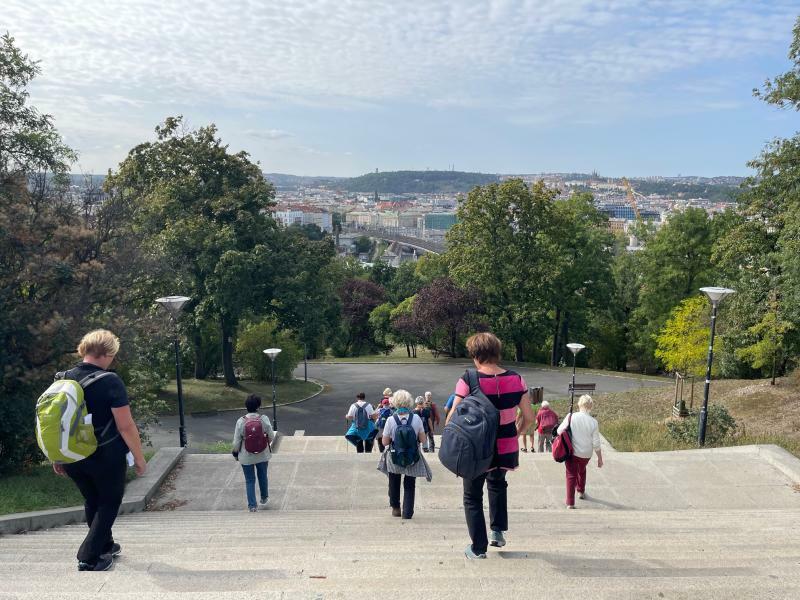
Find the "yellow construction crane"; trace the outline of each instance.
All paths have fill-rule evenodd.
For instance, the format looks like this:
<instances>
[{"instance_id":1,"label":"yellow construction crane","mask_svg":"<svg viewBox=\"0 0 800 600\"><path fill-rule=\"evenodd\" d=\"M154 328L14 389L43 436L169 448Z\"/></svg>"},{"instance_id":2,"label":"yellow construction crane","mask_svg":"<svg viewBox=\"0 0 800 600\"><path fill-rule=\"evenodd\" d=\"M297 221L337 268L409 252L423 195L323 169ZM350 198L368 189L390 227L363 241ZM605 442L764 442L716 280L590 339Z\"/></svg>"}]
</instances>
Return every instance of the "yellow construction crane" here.
<instances>
[{"instance_id":1,"label":"yellow construction crane","mask_svg":"<svg viewBox=\"0 0 800 600\"><path fill-rule=\"evenodd\" d=\"M636 219L640 221L640 214L638 206L636 200L634 191L630 183L627 178L623 177L622 182L626 189L628 203L632 206Z\"/></svg>"}]
</instances>

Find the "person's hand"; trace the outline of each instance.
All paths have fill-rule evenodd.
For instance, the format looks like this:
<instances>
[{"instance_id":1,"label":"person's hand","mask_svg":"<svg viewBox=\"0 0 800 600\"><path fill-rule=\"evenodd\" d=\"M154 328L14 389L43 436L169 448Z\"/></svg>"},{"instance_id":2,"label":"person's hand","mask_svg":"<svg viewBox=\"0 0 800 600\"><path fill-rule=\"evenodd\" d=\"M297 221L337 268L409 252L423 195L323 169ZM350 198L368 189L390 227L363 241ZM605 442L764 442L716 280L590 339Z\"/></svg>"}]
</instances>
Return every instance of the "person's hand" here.
<instances>
[{"instance_id":1,"label":"person's hand","mask_svg":"<svg viewBox=\"0 0 800 600\"><path fill-rule=\"evenodd\" d=\"M143 457L135 461L134 465L137 476L143 476L147 469L147 464Z\"/></svg>"},{"instance_id":2,"label":"person's hand","mask_svg":"<svg viewBox=\"0 0 800 600\"><path fill-rule=\"evenodd\" d=\"M234 458L234 459L238 461L238 458L239 452L234 450L233 452L232 450L232 455Z\"/></svg>"},{"instance_id":3,"label":"person's hand","mask_svg":"<svg viewBox=\"0 0 800 600\"><path fill-rule=\"evenodd\" d=\"M67 475L62 464L53 463L52 467L54 472L59 476L63 477Z\"/></svg>"},{"instance_id":4,"label":"person's hand","mask_svg":"<svg viewBox=\"0 0 800 600\"><path fill-rule=\"evenodd\" d=\"M598 468L602 468L604 463L603 464L603 459L601 454L599 457L598 455L597 464Z\"/></svg>"}]
</instances>

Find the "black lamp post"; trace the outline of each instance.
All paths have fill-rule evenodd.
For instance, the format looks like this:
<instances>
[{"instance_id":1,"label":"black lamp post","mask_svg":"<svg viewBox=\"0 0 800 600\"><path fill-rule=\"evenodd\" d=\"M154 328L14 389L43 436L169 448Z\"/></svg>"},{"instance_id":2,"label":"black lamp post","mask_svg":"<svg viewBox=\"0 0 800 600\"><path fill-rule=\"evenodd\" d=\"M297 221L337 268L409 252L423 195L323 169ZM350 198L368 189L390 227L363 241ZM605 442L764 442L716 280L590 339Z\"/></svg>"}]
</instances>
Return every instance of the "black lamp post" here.
<instances>
[{"instance_id":1,"label":"black lamp post","mask_svg":"<svg viewBox=\"0 0 800 600\"><path fill-rule=\"evenodd\" d=\"M271 359L272 390L273 424L274 431L277 431L278 427L277 423L276 400L275 362L275 360L281 351L279 348L269 348L262 351Z\"/></svg>"},{"instance_id":2,"label":"black lamp post","mask_svg":"<svg viewBox=\"0 0 800 600\"><path fill-rule=\"evenodd\" d=\"M573 359L572 382L570 389L570 412L572 412L574 401L574 391L576 375L576 361L577 355L581 350L585 349L585 345L577 343L569 343L566 345L573 354Z\"/></svg>"},{"instance_id":3,"label":"black lamp post","mask_svg":"<svg viewBox=\"0 0 800 600\"><path fill-rule=\"evenodd\" d=\"M177 388L179 415L179 439L180 447L185 447L187 443L185 424L184 408L182 391L181 370L179 346L179 340L177 326L177 320L183 307L191 298L183 296L168 296L156 299L156 303L160 304L171 316L175 327L174 344Z\"/></svg>"},{"instance_id":4,"label":"black lamp post","mask_svg":"<svg viewBox=\"0 0 800 600\"><path fill-rule=\"evenodd\" d=\"M710 334L710 341L707 360L707 367L704 388L704 398L699 420L698 435L698 443L700 447L704 446L706 433L708 405L713 357L713 348L718 305L727 296L735 292L735 290L719 287L705 287L699 289L707 295L712 304L712 310Z\"/></svg>"}]
</instances>

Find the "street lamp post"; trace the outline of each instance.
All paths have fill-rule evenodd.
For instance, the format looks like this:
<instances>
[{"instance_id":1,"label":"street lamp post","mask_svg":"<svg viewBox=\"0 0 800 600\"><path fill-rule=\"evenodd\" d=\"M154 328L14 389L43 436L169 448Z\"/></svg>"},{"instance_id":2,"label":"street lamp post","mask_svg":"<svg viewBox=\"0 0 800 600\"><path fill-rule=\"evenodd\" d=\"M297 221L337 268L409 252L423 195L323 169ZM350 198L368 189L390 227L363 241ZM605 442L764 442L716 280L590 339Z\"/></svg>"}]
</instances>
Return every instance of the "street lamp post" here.
<instances>
[{"instance_id":1,"label":"street lamp post","mask_svg":"<svg viewBox=\"0 0 800 600\"><path fill-rule=\"evenodd\" d=\"M585 345L577 343L568 343L567 347L573 354L572 384L570 388L570 412L572 412L574 401L574 391L576 375L576 361L577 355L581 350L585 349Z\"/></svg>"},{"instance_id":2,"label":"street lamp post","mask_svg":"<svg viewBox=\"0 0 800 600\"><path fill-rule=\"evenodd\" d=\"M175 327L174 344L177 388L179 416L179 439L180 447L185 447L187 444L182 388L179 343L177 324L178 317L183 307L191 298L183 296L165 296L167 297L158 298L155 302L162 306L171 316Z\"/></svg>"},{"instance_id":3,"label":"street lamp post","mask_svg":"<svg viewBox=\"0 0 800 600\"><path fill-rule=\"evenodd\" d=\"M708 350L707 367L704 388L704 398L699 420L698 435L698 444L702 447L705 443L710 385L712 364L713 360L713 348L718 305L728 295L735 293L735 290L719 287L704 287L699 290L704 292L712 303L712 310L710 334L710 341Z\"/></svg>"},{"instance_id":4,"label":"street lamp post","mask_svg":"<svg viewBox=\"0 0 800 600\"><path fill-rule=\"evenodd\" d=\"M262 351L271 359L272 390L273 423L274 430L277 431L278 427L277 423L276 400L275 362L275 360L281 351L279 348L269 348Z\"/></svg>"}]
</instances>

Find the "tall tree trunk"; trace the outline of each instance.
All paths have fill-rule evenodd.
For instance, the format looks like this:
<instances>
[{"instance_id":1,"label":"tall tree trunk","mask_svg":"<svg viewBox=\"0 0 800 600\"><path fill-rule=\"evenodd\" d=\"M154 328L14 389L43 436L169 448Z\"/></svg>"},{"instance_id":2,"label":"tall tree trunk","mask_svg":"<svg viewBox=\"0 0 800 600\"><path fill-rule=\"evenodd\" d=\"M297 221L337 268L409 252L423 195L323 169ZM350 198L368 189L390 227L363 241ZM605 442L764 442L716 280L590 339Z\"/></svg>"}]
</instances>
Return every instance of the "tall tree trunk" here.
<instances>
[{"instance_id":1,"label":"tall tree trunk","mask_svg":"<svg viewBox=\"0 0 800 600\"><path fill-rule=\"evenodd\" d=\"M233 366L233 337L235 330L235 324L227 317L221 316L222 352L223 371L225 380L227 386L235 387L238 385Z\"/></svg>"},{"instance_id":2,"label":"tall tree trunk","mask_svg":"<svg viewBox=\"0 0 800 600\"><path fill-rule=\"evenodd\" d=\"M515 341L515 361L520 362L524 362L524 348L523 343L519 341Z\"/></svg>"},{"instance_id":3,"label":"tall tree trunk","mask_svg":"<svg viewBox=\"0 0 800 600\"><path fill-rule=\"evenodd\" d=\"M560 344L559 333L561 318L561 311L560 307L556 307L555 318L555 322L553 332L553 339L551 357L551 366L558 366L560 357Z\"/></svg>"},{"instance_id":4,"label":"tall tree trunk","mask_svg":"<svg viewBox=\"0 0 800 600\"><path fill-rule=\"evenodd\" d=\"M406 347L408 359L412 357L410 345L407 343L406 342Z\"/></svg>"},{"instance_id":5,"label":"tall tree trunk","mask_svg":"<svg viewBox=\"0 0 800 600\"><path fill-rule=\"evenodd\" d=\"M206 379L208 375L208 367L204 349L202 335L199 331L195 330L192 336L192 342L194 354L194 375L195 379L202 380Z\"/></svg>"},{"instance_id":6,"label":"tall tree trunk","mask_svg":"<svg viewBox=\"0 0 800 600\"><path fill-rule=\"evenodd\" d=\"M777 357L777 353L776 351L773 355L772 367L771 374L771 385L775 386L776 382L776 375Z\"/></svg>"}]
</instances>

